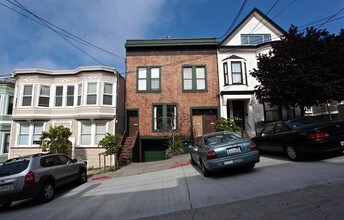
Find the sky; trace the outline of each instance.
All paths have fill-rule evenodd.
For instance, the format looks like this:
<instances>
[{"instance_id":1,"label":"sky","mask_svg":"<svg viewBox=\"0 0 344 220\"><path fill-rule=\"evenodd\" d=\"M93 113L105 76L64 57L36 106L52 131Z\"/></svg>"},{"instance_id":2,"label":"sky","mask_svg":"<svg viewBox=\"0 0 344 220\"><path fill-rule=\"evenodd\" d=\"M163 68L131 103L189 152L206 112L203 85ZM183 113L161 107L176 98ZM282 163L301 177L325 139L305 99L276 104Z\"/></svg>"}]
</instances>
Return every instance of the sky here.
<instances>
[{"instance_id":1,"label":"sky","mask_svg":"<svg viewBox=\"0 0 344 220\"><path fill-rule=\"evenodd\" d=\"M75 0L71 1L51 0L0 0L0 76L11 75L14 69L72 70L81 66L106 66L114 68L121 74L125 75L125 42L129 39L159 39L168 37L175 38L216 38L220 39L228 33L230 27L235 27L252 10L256 7L287 32L292 23L301 29L313 25L322 25L320 29L325 29L334 34L338 34L341 28L344 28L344 0L204 0Z\"/></svg>"}]
</instances>

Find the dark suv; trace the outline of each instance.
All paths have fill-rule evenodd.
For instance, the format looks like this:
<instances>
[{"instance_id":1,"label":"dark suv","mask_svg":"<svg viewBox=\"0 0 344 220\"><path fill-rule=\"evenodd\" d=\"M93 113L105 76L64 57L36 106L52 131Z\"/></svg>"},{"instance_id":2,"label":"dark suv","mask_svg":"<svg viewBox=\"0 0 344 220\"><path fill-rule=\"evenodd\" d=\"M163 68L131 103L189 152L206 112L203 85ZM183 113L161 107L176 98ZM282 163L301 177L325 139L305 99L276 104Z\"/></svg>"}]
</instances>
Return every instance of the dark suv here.
<instances>
[{"instance_id":1,"label":"dark suv","mask_svg":"<svg viewBox=\"0 0 344 220\"><path fill-rule=\"evenodd\" d=\"M0 166L0 208L6 208L10 207L11 203L15 201L33 197L38 199L42 202L47 202L53 199L55 188L74 181L79 181L80 184L87 182L87 168L85 163L72 159L66 155L57 153L58 154L48 153L44 154L40 153L38 154L30 155L22 157L14 158L8 160Z\"/></svg>"}]
</instances>

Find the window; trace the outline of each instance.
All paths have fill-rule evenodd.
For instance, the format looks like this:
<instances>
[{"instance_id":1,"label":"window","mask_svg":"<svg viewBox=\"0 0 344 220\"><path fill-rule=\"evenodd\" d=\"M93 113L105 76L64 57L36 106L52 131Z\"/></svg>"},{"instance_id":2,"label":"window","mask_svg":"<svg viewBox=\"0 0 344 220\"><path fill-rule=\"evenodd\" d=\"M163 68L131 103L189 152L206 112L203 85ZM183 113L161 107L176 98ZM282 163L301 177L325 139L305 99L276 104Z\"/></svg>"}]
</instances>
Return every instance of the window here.
<instances>
[{"instance_id":1,"label":"window","mask_svg":"<svg viewBox=\"0 0 344 220\"><path fill-rule=\"evenodd\" d=\"M241 37L241 44L244 45L256 45L271 41L271 35L269 34L242 34Z\"/></svg>"},{"instance_id":2,"label":"window","mask_svg":"<svg viewBox=\"0 0 344 220\"><path fill-rule=\"evenodd\" d=\"M81 105L82 97L82 84L78 84L78 90L77 101L77 105L80 106Z\"/></svg>"},{"instance_id":3,"label":"window","mask_svg":"<svg viewBox=\"0 0 344 220\"><path fill-rule=\"evenodd\" d=\"M104 83L103 100L103 104L106 105L112 105L113 91L113 84L108 83Z\"/></svg>"},{"instance_id":4,"label":"window","mask_svg":"<svg viewBox=\"0 0 344 220\"><path fill-rule=\"evenodd\" d=\"M49 107L50 95L50 86L41 86L40 91L39 101L38 106L43 107Z\"/></svg>"},{"instance_id":5,"label":"window","mask_svg":"<svg viewBox=\"0 0 344 220\"><path fill-rule=\"evenodd\" d=\"M55 105L56 107L60 107L62 106L63 96L63 86L56 86L55 97Z\"/></svg>"},{"instance_id":6,"label":"window","mask_svg":"<svg viewBox=\"0 0 344 220\"><path fill-rule=\"evenodd\" d=\"M91 145L91 130L92 124L90 123L83 123L81 126L81 145Z\"/></svg>"},{"instance_id":7,"label":"window","mask_svg":"<svg viewBox=\"0 0 344 220\"><path fill-rule=\"evenodd\" d=\"M9 149L10 141L10 135L9 133L5 133L4 136L4 146L3 153L8 153Z\"/></svg>"},{"instance_id":8,"label":"window","mask_svg":"<svg viewBox=\"0 0 344 220\"><path fill-rule=\"evenodd\" d=\"M160 67L140 67L138 68L137 77L137 90L139 91L152 92L156 92L160 91L160 87L161 82L160 77Z\"/></svg>"},{"instance_id":9,"label":"window","mask_svg":"<svg viewBox=\"0 0 344 220\"><path fill-rule=\"evenodd\" d=\"M164 131L177 128L177 106L175 105L154 105L153 108L153 130L158 131Z\"/></svg>"},{"instance_id":10,"label":"window","mask_svg":"<svg viewBox=\"0 0 344 220\"><path fill-rule=\"evenodd\" d=\"M228 65L226 61L225 63L223 63L224 78L224 85L228 85L229 84L228 71Z\"/></svg>"},{"instance_id":11,"label":"window","mask_svg":"<svg viewBox=\"0 0 344 220\"><path fill-rule=\"evenodd\" d=\"M106 123L96 123L95 126L96 127L95 130L96 130L95 135L95 145L98 145L99 141L105 137L106 131Z\"/></svg>"},{"instance_id":12,"label":"window","mask_svg":"<svg viewBox=\"0 0 344 220\"><path fill-rule=\"evenodd\" d=\"M41 134L43 130L43 124L41 123L37 123L35 124L21 124L19 129L18 144L19 145L37 145L39 141Z\"/></svg>"},{"instance_id":13,"label":"window","mask_svg":"<svg viewBox=\"0 0 344 220\"><path fill-rule=\"evenodd\" d=\"M93 83L88 83L87 86L87 97L86 104L89 105L96 105L97 103L97 83L95 82L91 82Z\"/></svg>"},{"instance_id":14,"label":"window","mask_svg":"<svg viewBox=\"0 0 344 220\"><path fill-rule=\"evenodd\" d=\"M9 96L9 100L7 108L7 115L12 115L13 111L14 96L13 98L13 96Z\"/></svg>"},{"instance_id":15,"label":"window","mask_svg":"<svg viewBox=\"0 0 344 220\"><path fill-rule=\"evenodd\" d=\"M80 141L81 145L92 146L97 146L100 140L104 138L107 131L106 128L106 122L84 122L86 123L81 123L81 132Z\"/></svg>"},{"instance_id":16,"label":"window","mask_svg":"<svg viewBox=\"0 0 344 220\"><path fill-rule=\"evenodd\" d=\"M74 106L74 87L75 89L74 85L70 85L68 86L67 87L67 91L66 102L66 106Z\"/></svg>"},{"instance_id":17,"label":"window","mask_svg":"<svg viewBox=\"0 0 344 220\"><path fill-rule=\"evenodd\" d=\"M31 106L32 104L32 99L33 85L24 85L23 92L22 106Z\"/></svg>"},{"instance_id":18,"label":"window","mask_svg":"<svg viewBox=\"0 0 344 220\"><path fill-rule=\"evenodd\" d=\"M206 89L206 70L204 66L185 66L187 67L183 67L183 71L182 75L183 79L183 90L186 91L205 91Z\"/></svg>"},{"instance_id":19,"label":"window","mask_svg":"<svg viewBox=\"0 0 344 220\"><path fill-rule=\"evenodd\" d=\"M264 103L265 117L265 121L269 122L272 121L276 121L281 120L282 116L281 115L281 111L279 107L277 106L271 106L271 107L267 104L269 103Z\"/></svg>"},{"instance_id":20,"label":"window","mask_svg":"<svg viewBox=\"0 0 344 220\"><path fill-rule=\"evenodd\" d=\"M32 143L35 144L39 144L39 142L43 129L43 124L34 124L33 127Z\"/></svg>"},{"instance_id":21,"label":"window","mask_svg":"<svg viewBox=\"0 0 344 220\"><path fill-rule=\"evenodd\" d=\"M232 79L232 84L243 84L242 73L242 69L240 60L238 63L238 61L234 61L232 62L231 63Z\"/></svg>"}]
</instances>

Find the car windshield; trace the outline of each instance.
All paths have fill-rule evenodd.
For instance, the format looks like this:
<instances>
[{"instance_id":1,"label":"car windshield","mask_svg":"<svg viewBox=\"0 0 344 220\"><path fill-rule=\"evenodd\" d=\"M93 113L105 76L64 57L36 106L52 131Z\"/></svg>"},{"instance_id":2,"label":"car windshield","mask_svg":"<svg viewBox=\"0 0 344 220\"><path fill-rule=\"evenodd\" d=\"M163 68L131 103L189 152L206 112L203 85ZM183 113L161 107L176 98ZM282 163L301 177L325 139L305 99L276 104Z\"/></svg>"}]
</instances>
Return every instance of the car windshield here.
<instances>
[{"instance_id":1,"label":"car windshield","mask_svg":"<svg viewBox=\"0 0 344 220\"><path fill-rule=\"evenodd\" d=\"M305 117L303 118L292 119L287 121L286 122L286 123L289 127L294 128L301 128L299 129L310 127L314 125L317 125L329 122L329 121L330 120L326 119L311 117Z\"/></svg>"},{"instance_id":2,"label":"car windshield","mask_svg":"<svg viewBox=\"0 0 344 220\"><path fill-rule=\"evenodd\" d=\"M208 145L215 145L228 142L234 140L240 139L242 138L238 135L234 133L225 133L221 134L216 134L205 137L205 144Z\"/></svg>"},{"instance_id":3,"label":"car windshield","mask_svg":"<svg viewBox=\"0 0 344 220\"><path fill-rule=\"evenodd\" d=\"M28 167L29 161L27 160L22 160L20 161L10 162L0 165L0 177L5 176L17 174L23 171Z\"/></svg>"}]
</instances>

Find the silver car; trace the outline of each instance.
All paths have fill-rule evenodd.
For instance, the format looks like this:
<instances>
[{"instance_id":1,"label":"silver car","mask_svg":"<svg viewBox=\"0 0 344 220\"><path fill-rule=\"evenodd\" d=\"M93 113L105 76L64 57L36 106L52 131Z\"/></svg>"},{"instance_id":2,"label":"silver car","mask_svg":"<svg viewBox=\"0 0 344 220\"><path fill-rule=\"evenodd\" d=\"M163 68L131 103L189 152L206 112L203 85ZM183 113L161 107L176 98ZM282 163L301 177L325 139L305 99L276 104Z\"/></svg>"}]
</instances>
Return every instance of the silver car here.
<instances>
[{"instance_id":1,"label":"silver car","mask_svg":"<svg viewBox=\"0 0 344 220\"><path fill-rule=\"evenodd\" d=\"M240 136L232 132L220 132L212 133L201 136L196 139L194 146L190 146L190 151L191 161L193 165L199 165L201 169L204 176L208 176L214 171L220 170L226 168L240 166L246 167L252 169L260 160L260 156L255 144L249 139L244 139Z\"/></svg>"},{"instance_id":2,"label":"silver car","mask_svg":"<svg viewBox=\"0 0 344 220\"><path fill-rule=\"evenodd\" d=\"M13 201L15 201L33 197L38 199L43 202L51 201L55 192L55 188L77 180L80 184L87 182L87 168L85 163L69 157L63 154L54 154L50 153L44 154L40 153L38 154L30 155L11 159L0 165L0 206L2 209L10 207Z\"/></svg>"}]
</instances>

